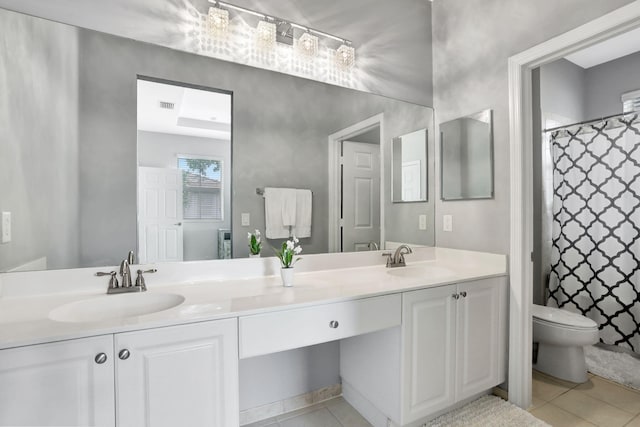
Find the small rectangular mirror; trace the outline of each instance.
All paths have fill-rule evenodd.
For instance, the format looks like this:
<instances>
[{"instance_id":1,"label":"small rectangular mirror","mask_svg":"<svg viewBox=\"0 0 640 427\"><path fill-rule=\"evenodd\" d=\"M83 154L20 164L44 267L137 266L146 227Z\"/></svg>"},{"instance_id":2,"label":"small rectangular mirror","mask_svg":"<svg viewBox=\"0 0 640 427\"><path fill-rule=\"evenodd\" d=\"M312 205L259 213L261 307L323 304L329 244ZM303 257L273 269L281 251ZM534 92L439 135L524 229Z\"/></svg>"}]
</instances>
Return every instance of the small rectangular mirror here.
<instances>
[{"instance_id":1,"label":"small rectangular mirror","mask_svg":"<svg viewBox=\"0 0 640 427\"><path fill-rule=\"evenodd\" d=\"M421 129L392 139L392 201L395 203L418 202L427 202L427 129Z\"/></svg>"},{"instance_id":2,"label":"small rectangular mirror","mask_svg":"<svg viewBox=\"0 0 640 427\"><path fill-rule=\"evenodd\" d=\"M441 182L441 200L452 200L487 199L493 198L494 191L493 174L493 145L492 122L492 110L488 109L481 112L440 124Z\"/></svg>"}]
</instances>

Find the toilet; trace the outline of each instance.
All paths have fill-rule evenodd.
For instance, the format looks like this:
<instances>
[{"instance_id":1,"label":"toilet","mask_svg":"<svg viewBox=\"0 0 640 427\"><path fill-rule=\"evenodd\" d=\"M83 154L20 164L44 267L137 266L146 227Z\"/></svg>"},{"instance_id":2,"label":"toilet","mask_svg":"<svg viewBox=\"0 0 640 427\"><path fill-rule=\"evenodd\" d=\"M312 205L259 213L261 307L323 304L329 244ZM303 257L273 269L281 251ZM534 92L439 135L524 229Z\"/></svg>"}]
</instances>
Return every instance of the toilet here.
<instances>
[{"instance_id":1,"label":"toilet","mask_svg":"<svg viewBox=\"0 0 640 427\"><path fill-rule=\"evenodd\" d=\"M597 323L582 315L558 308L542 306L534 304L532 308L533 326L533 342L538 344L537 359L533 365L533 368L543 373L565 380L576 383L582 383L588 380L587 371L583 346L592 345L599 341L599 333Z\"/></svg>"}]
</instances>

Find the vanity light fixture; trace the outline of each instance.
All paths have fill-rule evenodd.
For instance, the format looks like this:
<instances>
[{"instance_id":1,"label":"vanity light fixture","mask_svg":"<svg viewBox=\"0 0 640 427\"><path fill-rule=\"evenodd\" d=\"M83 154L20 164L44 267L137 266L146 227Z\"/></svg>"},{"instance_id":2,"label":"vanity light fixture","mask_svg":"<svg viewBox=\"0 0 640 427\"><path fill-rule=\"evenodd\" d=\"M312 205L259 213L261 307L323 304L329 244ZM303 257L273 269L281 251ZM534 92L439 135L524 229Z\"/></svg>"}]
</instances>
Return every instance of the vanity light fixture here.
<instances>
[{"instance_id":1,"label":"vanity light fixture","mask_svg":"<svg viewBox=\"0 0 640 427\"><path fill-rule=\"evenodd\" d=\"M229 11L242 15L252 15L260 18L255 31L255 40L258 47L265 50L274 49L278 43L285 45L293 44L294 52L304 58L312 58L318 56L321 49L329 49L330 56L334 55L334 64L343 71L349 71L355 66L355 50L350 41L330 34L256 11L217 0L208 0L215 5L210 7L208 19L211 37L224 36L228 31L228 26L233 25L230 19ZM296 34L300 34L298 38L294 41Z\"/></svg>"},{"instance_id":2,"label":"vanity light fixture","mask_svg":"<svg viewBox=\"0 0 640 427\"><path fill-rule=\"evenodd\" d=\"M228 30L229 24L229 10L221 8L217 1L214 6L210 7L208 13L208 18L207 18L209 33L213 36L222 36L226 35Z\"/></svg>"},{"instance_id":3,"label":"vanity light fixture","mask_svg":"<svg viewBox=\"0 0 640 427\"><path fill-rule=\"evenodd\" d=\"M317 36L313 35L308 29L306 32L301 35L297 41L296 47L298 52L302 55L311 58L317 56L318 52L318 44L319 40Z\"/></svg>"},{"instance_id":4,"label":"vanity light fixture","mask_svg":"<svg viewBox=\"0 0 640 427\"><path fill-rule=\"evenodd\" d=\"M336 51L336 61L340 68L349 70L352 69L355 63L355 49L351 46L351 42L343 39L343 43Z\"/></svg>"},{"instance_id":5,"label":"vanity light fixture","mask_svg":"<svg viewBox=\"0 0 640 427\"><path fill-rule=\"evenodd\" d=\"M259 48L266 49L271 49L275 48L276 42L276 24L268 16L263 20L259 21L256 31L256 41Z\"/></svg>"}]
</instances>

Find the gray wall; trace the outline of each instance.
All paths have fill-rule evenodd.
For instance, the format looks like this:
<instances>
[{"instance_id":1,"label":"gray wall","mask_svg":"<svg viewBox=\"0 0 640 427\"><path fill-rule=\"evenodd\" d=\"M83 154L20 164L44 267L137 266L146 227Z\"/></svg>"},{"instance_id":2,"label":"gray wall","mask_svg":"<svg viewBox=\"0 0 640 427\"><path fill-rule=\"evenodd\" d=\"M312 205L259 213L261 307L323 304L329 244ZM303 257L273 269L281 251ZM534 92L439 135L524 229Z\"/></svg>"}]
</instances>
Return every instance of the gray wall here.
<instances>
[{"instance_id":1,"label":"gray wall","mask_svg":"<svg viewBox=\"0 0 640 427\"><path fill-rule=\"evenodd\" d=\"M585 88L585 119L597 118L615 114L622 113L621 94L640 89L640 52L638 52L610 62L589 68L586 73Z\"/></svg>"},{"instance_id":2,"label":"gray wall","mask_svg":"<svg viewBox=\"0 0 640 427\"><path fill-rule=\"evenodd\" d=\"M436 203L436 244L439 246L509 253L509 142L507 61L509 57L535 45L587 22L631 1L627 0L613 0L605 2L598 0L535 0L437 0L433 2L434 102L438 122L443 122L488 108L494 109L495 195L494 200L445 202ZM453 214L453 232L441 232L442 214Z\"/></svg>"},{"instance_id":3,"label":"gray wall","mask_svg":"<svg viewBox=\"0 0 640 427\"><path fill-rule=\"evenodd\" d=\"M587 109L585 89L587 70L565 59L561 59L540 67L540 90L541 108L544 113L552 113L572 120L576 122L586 120L589 116L585 113Z\"/></svg>"},{"instance_id":4,"label":"gray wall","mask_svg":"<svg viewBox=\"0 0 640 427\"><path fill-rule=\"evenodd\" d=\"M237 0L232 3L280 17L352 40L357 51L357 67L353 75L353 84L355 88L424 105L432 105L433 97L432 85L431 2L424 0L351 0L347 2L342 0L272 0L268 2L257 0ZM206 13L210 4L207 0L108 0L59 0L48 2L37 0L0 0L0 7L23 12L53 20L186 51L198 50L198 44L193 35L195 13Z\"/></svg>"},{"instance_id":5,"label":"gray wall","mask_svg":"<svg viewBox=\"0 0 640 427\"><path fill-rule=\"evenodd\" d=\"M200 155L206 157L213 157L222 160L223 207L223 221L199 220L183 220L183 261L218 259L218 229L231 229L231 146L230 141L226 141L199 137L143 131L138 131L138 165L143 166L177 169L177 155Z\"/></svg>"},{"instance_id":6,"label":"gray wall","mask_svg":"<svg viewBox=\"0 0 640 427\"><path fill-rule=\"evenodd\" d=\"M78 265L79 243L77 225L79 216L78 195L78 125L77 121L78 99L77 78L78 46L76 29L11 13L0 11L0 27L4 33L0 40L0 159L0 211L12 212L12 242L0 245L0 271L14 268L46 256L49 268L59 268Z\"/></svg>"}]
</instances>

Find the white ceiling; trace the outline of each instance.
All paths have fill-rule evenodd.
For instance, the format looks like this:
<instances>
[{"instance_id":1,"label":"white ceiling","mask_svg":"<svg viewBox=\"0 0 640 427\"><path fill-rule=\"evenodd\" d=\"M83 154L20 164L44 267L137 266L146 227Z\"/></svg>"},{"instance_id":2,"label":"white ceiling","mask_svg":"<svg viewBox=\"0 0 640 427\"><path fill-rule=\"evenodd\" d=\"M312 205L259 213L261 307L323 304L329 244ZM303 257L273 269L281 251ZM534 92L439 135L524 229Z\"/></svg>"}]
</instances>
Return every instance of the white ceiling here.
<instances>
[{"instance_id":1,"label":"white ceiling","mask_svg":"<svg viewBox=\"0 0 640 427\"><path fill-rule=\"evenodd\" d=\"M640 51L640 28L639 28L607 40L570 55L566 56L566 59L585 69L611 61L636 52Z\"/></svg>"},{"instance_id":2,"label":"white ceiling","mask_svg":"<svg viewBox=\"0 0 640 427\"><path fill-rule=\"evenodd\" d=\"M230 140L231 132L231 96L227 94L147 81L138 80L138 100L137 111L138 130L218 139L223 140ZM160 102L167 102L175 104L173 109L165 109L160 107Z\"/></svg>"}]
</instances>

